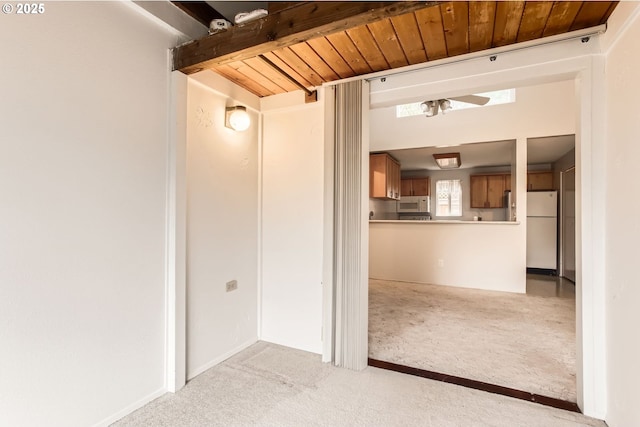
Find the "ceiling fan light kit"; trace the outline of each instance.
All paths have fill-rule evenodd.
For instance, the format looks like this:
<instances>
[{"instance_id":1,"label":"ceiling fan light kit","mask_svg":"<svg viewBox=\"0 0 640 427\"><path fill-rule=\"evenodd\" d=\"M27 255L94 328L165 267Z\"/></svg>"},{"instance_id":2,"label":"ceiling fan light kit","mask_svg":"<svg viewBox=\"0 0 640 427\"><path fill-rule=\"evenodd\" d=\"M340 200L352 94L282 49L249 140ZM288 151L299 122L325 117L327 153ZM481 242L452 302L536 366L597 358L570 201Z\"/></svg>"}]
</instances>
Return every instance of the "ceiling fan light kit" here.
<instances>
[{"instance_id":1,"label":"ceiling fan light kit","mask_svg":"<svg viewBox=\"0 0 640 427\"><path fill-rule=\"evenodd\" d=\"M424 113L425 113L426 117L430 117L438 114L438 106L436 102L434 101L426 101L421 104L421 108Z\"/></svg>"},{"instance_id":2,"label":"ceiling fan light kit","mask_svg":"<svg viewBox=\"0 0 640 427\"><path fill-rule=\"evenodd\" d=\"M446 111L450 110L452 107L450 100L446 99L442 99L438 101L440 109L443 113L443 114L447 112Z\"/></svg>"},{"instance_id":3,"label":"ceiling fan light kit","mask_svg":"<svg viewBox=\"0 0 640 427\"><path fill-rule=\"evenodd\" d=\"M483 106L487 104L491 99L488 97L476 95L464 95L466 96L453 97L421 102L420 106L426 117L431 117L437 115L439 110L444 114L453 107L451 100L455 101Z\"/></svg>"}]
</instances>

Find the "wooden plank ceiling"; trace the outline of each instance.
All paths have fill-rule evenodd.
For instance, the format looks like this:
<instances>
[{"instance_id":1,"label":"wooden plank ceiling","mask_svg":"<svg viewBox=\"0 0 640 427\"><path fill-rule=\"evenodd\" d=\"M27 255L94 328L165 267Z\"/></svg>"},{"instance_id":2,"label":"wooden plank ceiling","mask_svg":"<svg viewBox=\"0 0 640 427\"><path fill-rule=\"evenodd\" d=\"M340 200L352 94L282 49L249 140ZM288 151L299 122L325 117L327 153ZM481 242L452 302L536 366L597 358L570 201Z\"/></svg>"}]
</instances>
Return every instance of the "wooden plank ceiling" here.
<instances>
[{"instance_id":1,"label":"wooden plank ceiling","mask_svg":"<svg viewBox=\"0 0 640 427\"><path fill-rule=\"evenodd\" d=\"M323 83L383 70L387 70L541 38L597 26L605 23L618 3L613 1L454 1L450 2L423 2L408 13L389 13L368 20L348 19L337 28L316 32L321 36L297 36L290 40L281 41L273 48L276 39L262 51L254 49L246 54L239 54L235 60L229 55L216 61L216 54L202 56L209 59L184 65L184 57L190 55L177 48L174 54L174 68L189 73L208 68L261 97L298 90L301 86L310 89ZM236 34L223 35L228 31L207 36L208 49L215 49L215 42L228 43ZM299 3L282 10L271 11L270 18L275 20L288 11L295 15L299 6L310 3ZM254 27L245 25L231 29L237 32L256 31ZM204 41L196 46L187 46L195 51L205 45Z\"/></svg>"}]
</instances>

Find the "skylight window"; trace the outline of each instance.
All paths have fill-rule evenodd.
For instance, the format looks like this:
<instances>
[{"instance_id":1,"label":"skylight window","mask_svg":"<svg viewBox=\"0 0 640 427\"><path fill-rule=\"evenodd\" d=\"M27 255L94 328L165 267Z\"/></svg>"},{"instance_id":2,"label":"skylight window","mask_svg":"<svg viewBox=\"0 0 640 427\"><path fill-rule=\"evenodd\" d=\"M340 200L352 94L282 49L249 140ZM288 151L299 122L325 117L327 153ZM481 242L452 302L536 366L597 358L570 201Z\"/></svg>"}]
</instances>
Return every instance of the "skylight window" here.
<instances>
[{"instance_id":1,"label":"skylight window","mask_svg":"<svg viewBox=\"0 0 640 427\"><path fill-rule=\"evenodd\" d=\"M489 97L490 101L483 106L470 103L462 102L451 99L451 109L447 111L448 112L472 108L485 107L493 105L505 104L515 102L515 88L507 89L489 92L475 94L475 95ZM406 104L396 106L396 118L424 115L424 113L420 106L421 102Z\"/></svg>"}]
</instances>

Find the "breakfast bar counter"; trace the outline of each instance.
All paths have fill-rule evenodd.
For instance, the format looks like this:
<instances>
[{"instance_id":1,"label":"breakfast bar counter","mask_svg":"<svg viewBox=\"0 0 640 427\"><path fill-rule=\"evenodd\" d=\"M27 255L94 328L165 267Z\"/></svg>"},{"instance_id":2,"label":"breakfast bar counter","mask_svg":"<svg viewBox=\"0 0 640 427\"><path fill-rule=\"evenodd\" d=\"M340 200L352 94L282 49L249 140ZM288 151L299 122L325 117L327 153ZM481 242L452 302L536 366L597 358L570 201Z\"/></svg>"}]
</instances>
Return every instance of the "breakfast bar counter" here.
<instances>
[{"instance_id":1,"label":"breakfast bar counter","mask_svg":"<svg viewBox=\"0 0 640 427\"><path fill-rule=\"evenodd\" d=\"M369 278L391 280L522 293L526 291L526 227L522 222L513 221L389 220L369 220Z\"/></svg>"}]
</instances>

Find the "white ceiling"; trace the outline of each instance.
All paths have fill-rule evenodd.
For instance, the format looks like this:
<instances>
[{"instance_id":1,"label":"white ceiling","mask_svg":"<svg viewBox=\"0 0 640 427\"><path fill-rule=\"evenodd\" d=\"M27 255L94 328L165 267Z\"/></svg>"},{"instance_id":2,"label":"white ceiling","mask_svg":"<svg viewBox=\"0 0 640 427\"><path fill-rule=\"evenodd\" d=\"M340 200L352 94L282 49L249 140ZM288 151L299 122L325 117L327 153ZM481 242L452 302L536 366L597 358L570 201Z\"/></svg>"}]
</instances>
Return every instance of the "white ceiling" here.
<instances>
[{"instance_id":1,"label":"white ceiling","mask_svg":"<svg viewBox=\"0 0 640 427\"><path fill-rule=\"evenodd\" d=\"M461 169L484 167L511 166L512 157L515 147L515 140L478 143L444 147L429 147L412 149L394 150L387 151L400 162L402 170L439 170L433 158L433 154L439 153L459 152L461 156ZM527 152L528 164L546 164L554 162L563 156L575 146L575 135L570 135L528 139Z\"/></svg>"},{"instance_id":2,"label":"white ceiling","mask_svg":"<svg viewBox=\"0 0 640 427\"><path fill-rule=\"evenodd\" d=\"M527 158L529 164L538 164L554 162L563 156L575 147L575 135L564 135L560 136L555 136L539 138L531 138L527 140Z\"/></svg>"}]
</instances>

